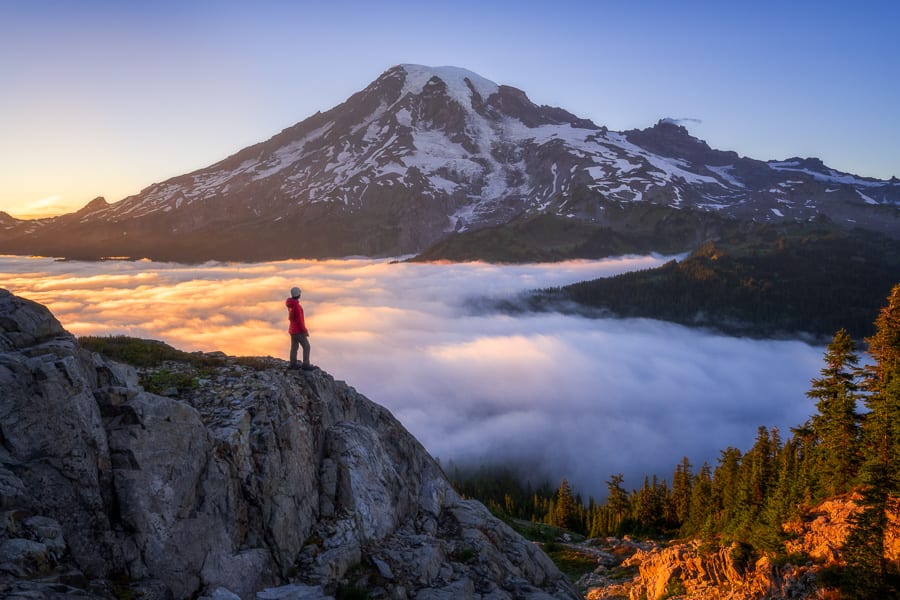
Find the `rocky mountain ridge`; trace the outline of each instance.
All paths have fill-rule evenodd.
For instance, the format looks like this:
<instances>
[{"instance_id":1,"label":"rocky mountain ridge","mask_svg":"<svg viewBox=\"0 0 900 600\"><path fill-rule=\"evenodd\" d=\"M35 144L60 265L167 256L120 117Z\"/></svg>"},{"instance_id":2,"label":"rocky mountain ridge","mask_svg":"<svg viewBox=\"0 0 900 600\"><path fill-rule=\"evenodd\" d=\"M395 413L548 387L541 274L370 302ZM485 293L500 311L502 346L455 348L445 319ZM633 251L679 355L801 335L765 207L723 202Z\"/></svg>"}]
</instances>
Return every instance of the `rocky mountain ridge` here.
<instances>
[{"instance_id":1,"label":"rocky mountain ridge","mask_svg":"<svg viewBox=\"0 0 900 600\"><path fill-rule=\"evenodd\" d=\"M179 260L231 259L238 260L359 255L388 256L416 253L455 234L503 224L528 215L552 215L622 232L634 227L616 214L649 204L682 212L755 222L803 221L822 216L847 227L861 227L897 235L900 218L900 181L871 179L835 171L813 158L764 162L713 149L675 121L664 119L649 129L615 132L559 108L534 105L520 89L497 84L462 68L397 65L333 110L316 114L261 143L250 146L209 167L169 179L113 204L97 198L75 214L24 222L7 216L0 219L0 251L91 258L114 255Z\"/></svg>"},{"instance_id":2,"label":"rocky mountain ridge","mask_svg":"<svg viewBox=\"0 0 900 600\"><path fill-rule=\"evenodd\" d=\"M477 502L464 500L453 490L440 467L389 412L323 372L285 373L283 361L267 358L248 367L228 358L185 391L175 388L157 396L140 387L135 369L83 349L46 308L0 289L0 594L12 598L113 598L128 595L163 598L327 598L341 592L364 589L370 598L472 599L577 598L574 588L536 546L520 537Z\"/></svg>"}]
</instances>

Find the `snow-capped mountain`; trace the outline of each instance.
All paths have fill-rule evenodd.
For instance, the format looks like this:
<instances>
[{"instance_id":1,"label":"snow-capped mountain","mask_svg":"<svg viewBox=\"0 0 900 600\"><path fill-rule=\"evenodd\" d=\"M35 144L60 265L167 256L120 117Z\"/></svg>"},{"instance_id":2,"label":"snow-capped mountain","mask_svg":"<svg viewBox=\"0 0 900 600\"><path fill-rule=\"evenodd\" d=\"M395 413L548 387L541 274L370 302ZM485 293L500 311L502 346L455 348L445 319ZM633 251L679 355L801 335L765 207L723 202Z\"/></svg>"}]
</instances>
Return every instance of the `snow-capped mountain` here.
<instances>
[{"instance_id":1,"label":"snow-capped mountain","mask_svg":"<svg viewBox=\"0 0 900 600\"><path fill-rule=\"evenodd\" d=\"M831 170L815 158L765 162L710 148L672 120L662 120L650 129L614 132L558 108L534 105L521 90L495 83L462 68L398 65L334 109L314 115L272 137L201 170L164 181L112 205L98 198L74 214L31 222L0 217L0 250L72 256L128 255L188 260L407 254L418 251L454 233L504 223L523 215L547 213L606 226L608 210L648 203L731 218L760 221L806 220L823 214L838 223L899 234L900 181L863 178Z\"/></svg>"}]
</instances>

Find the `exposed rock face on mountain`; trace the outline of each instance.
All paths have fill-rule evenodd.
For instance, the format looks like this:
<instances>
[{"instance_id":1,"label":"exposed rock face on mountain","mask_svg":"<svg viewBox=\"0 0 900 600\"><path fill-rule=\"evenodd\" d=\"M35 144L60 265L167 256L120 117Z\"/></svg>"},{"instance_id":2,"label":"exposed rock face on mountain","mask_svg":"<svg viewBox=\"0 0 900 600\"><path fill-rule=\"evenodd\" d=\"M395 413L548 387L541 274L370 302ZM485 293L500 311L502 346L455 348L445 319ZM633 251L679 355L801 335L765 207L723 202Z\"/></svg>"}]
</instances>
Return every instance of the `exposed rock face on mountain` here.
<instances>
[{"instance_id":1,"label":"exposed rock face on mountain","mask_svg":"<svg viewBox=\"0 0 900 600\"><path fill-rule=\"evenodd\" d=\"M639 566L639 576L629 590L629 598L661 599L677 589L681 597L697 600L718 600L727 598L735 600L748 600L816 597L820 587L817 580L819 568L809 564L776 566L767 557L753 558L743 555L740 546L720 547L713 551L705 550L699 541L646 551L639 551L624 564ZM590 597L596 600L603 597L599 592Z\"/></svg>"},{"instance_id":2,"label":"exposed rock face on mountain","mask_svg":"<svg viewBox=\"0 0 900 600\"><path fill-rule=\"evenodd\" d=\"M738 544L719 547L696 540L668 545L646 544L642 548L632 544L620 568L637 568L638 572L631 582L604 582L602 575L607 570L601 567L593 576L599 583L592 586L585 597L589 600L621 598L656 600L673 596L692 600L778 600L788 598L825 598L832 597L823 585L822 570L836 564L843 564L842 549L850 530L850 517L858 511L857 496L829 499L811 510L803 518L783 525L789 536L784 549L790 560L774 562L767 557L755 554ZM885 557L890 561L900 560L900 515L892 514L889 533L885 542ZM620 549L623 543L613 540Z\"/></svg>"},{"instance_id":3,"label":"exposed rock face on mountain","mask_svg":"<svg viewBox=\"0 0 900 600\"><path fill-rule=\"evenodd\" d=\"M711 148L674 121L663 120L649 129L616 133L558 108L534 105L521 90L494 83L462 68L398 65L334 109L314 115L270 138L208 167L151 186L113 205L97 199L75 214L33 221L0 218L0 251L94 258L115 255L183 260L388 255L415 253L456 233L494 226L528 215L552 215L630 234L647 234L621 212L647 205L717 217L765 222L803 220L823 215L841 224L897 234L900 215L900 181L863 178L830 169L815 158L764 162Z\"/></svg>"},{"instance_id":4,"label":"exposed rock face on mountain","mask_svg":"<svg viewBox=\"0 0 900 600\"><path fill-rule=\"evenodd\" d=\"M269 359L272 367L252 369L227 360L187 395L169 397L150 394L138 385L135 370L82 349L44 307L0 291L0 596L19 598L114 598L137 593L149 598L325 598L343 589L366 588L370 598L576 598L573 588L542 552L489 514L481 504L459 498L438 465L389 412L323 372L286 374L283 362Z\"/></svg>"}]
</instances>

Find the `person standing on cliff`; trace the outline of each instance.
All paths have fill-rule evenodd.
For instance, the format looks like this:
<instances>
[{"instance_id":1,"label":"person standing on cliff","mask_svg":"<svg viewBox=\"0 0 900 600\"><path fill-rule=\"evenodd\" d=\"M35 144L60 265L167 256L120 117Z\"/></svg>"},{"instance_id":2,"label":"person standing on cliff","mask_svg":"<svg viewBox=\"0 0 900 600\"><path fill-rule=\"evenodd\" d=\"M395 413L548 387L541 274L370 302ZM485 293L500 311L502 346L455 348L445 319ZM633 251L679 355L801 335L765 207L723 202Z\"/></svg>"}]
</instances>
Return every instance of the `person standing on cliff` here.
<instances>
[{"instance_id":1,"label":"person standing on cliff","mask_svg":"<svg viewBox=\"0 0 900 600\"><path fill-rule=\"evenodd\" d=\"M299 302L301 291L299 287L293 287L290 291L291 297L284 301L288 311L289 325L289 333L291 338L290 355L290 362L289 369L313 370L315 367L309 363L310 345L308 340L309 332L306 327L303 309ZM302 366L298 366L297 361L297 354L299 345L303 347L303 359Z\"/></svg>"}]
</instances>

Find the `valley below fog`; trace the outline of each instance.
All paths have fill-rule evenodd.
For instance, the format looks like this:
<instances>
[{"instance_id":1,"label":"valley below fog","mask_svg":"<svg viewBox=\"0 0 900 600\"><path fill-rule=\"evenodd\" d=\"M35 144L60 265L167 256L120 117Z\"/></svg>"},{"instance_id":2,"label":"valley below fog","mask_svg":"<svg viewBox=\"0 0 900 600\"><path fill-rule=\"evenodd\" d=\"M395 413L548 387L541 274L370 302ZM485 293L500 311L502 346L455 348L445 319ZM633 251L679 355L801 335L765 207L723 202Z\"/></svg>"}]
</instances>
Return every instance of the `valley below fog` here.
<instances>
[{"instance_id":1,"label":"valley below fog","mask_svg":"<svg viewBox=\"0 0 900 600\"><path fill-rule=\"evenodd\" d=\"M288 342L285 300L292 285L301 287L312 349L312 362L387 408L442 462L519 465L554 485L565 476L579 492L603 498L610 474L623 472L627 488L639 487L645 473L669 480L677 462L686 455L697 468L705 460L714 466L720 451L731 445L745 451L752 445L758 426L778 427L786 437L789 427L802 424L815 409L805 393L821 368L823 348L798 340L751 340L645 319L597 319L552 313L510 315L473 309L525 291L658 266L671 257L649 256L531 265L424 264L365 259L188 265L142 261L83 262L0 256L0 287L46 305L74 335L125 335L162 340L180 349L287 358Z\"/></svg>"}]
</instances>

